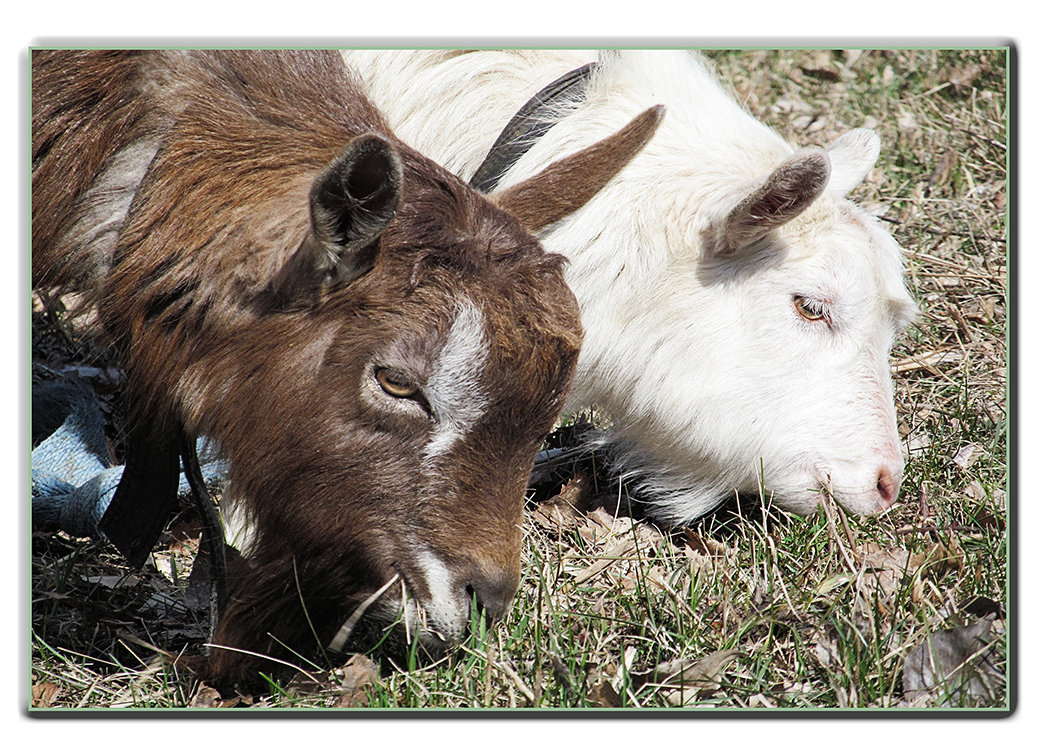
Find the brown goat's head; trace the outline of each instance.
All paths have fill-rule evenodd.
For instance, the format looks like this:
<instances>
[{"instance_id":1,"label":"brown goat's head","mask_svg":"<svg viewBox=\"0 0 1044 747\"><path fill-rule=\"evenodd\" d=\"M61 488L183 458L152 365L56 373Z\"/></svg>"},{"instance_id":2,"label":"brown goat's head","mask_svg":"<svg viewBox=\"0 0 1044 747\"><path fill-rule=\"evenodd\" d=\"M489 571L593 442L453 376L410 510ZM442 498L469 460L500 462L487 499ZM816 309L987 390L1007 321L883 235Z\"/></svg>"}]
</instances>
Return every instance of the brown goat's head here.
<instances>
[{"instance_id":1,"label":"brown goat's head","mask_svg":"<svg viewBox=\"0 0 1044 747\"><path fill-rule=\"evenodd\" d=\"M409 159L400 177L397 158L378 155L383 141L369 138L359 150L370 167L387 168L389 179L362 190L378 195L401 178L409 195L392 219L381 203L366 206L366 220L387 224L377 241L349 237L334 207L336 168L325 171L312 191L313 234L301 247L316 257L322 286L313 306L294 298L286 311L263 314L235 345L245 355L233 365L248 377L230 385L222 413L236 413L236 421L212 426L230 460L235 521L247 568L231 581L229 605L217 631L210 669L221 679L244 680L259 661L225 650L222 645L292 660L291 649L344 644L338 634L373 594L366 620L399 624L432 653L459 639L469 621L472 599L493 617L504 614L518 585L523 496L534 453L560 410L582 338L576 302L564 282L559 257L546 254L520 226L447 174L415 172ZM292 295L283 276L281 295Z\"/></svg>"}]
</instances>

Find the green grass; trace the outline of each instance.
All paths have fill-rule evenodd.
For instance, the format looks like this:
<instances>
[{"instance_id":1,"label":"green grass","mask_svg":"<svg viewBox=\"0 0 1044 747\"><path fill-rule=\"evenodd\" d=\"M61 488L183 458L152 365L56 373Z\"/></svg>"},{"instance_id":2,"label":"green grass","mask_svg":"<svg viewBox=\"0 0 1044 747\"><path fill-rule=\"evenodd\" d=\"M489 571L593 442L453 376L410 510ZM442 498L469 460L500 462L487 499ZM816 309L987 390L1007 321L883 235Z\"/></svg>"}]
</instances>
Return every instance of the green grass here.
<instances>
[{"instance_id":1,"label":"green grass","mask_svg":"<svg viewBox=\"0 0 1044 747\"><path fill-rule=\"evenodd\" d=\"M852 518L831 510L802 519L755 512L737 520L719 514L688 531L666 534L646 522L599 511L557 517L545 507L530 506L526 513L522 587L508 618L490 629L477 623L470 639L441 662L391 661L376 651L360 651L377 669L376 681L354 687L355 667L338 662L312 686L304 676L272 687L267 696L219 701L170 658L202 653L203 613L145 601L178 599L191 558L192 540L171 541L156 557L175 556L183 565L175 580L153 568L131 573L104 546L65 537L33 537L32 682L37 704L65 708L236 706L255 708L369 707L390 708L673 708L679 704L735 709L932 707L942 704L945 692L910 701L904 694L903 667L908 655L935 633L965 625L993 612L994 665L1006 670L1008 589L1007 170L1007 64L1005 50L714 51L710 56L749 109L797 145L825 144L849 127L873 125L883 138L882 158L854 197L880 215L903 246L921 317L898 341L893 354L899 427L909 453L900 506L882 517ZM960 706L1005 710L1010 700L1002 686L987 697L958 701ZM689 672L682 687L655 671L672 664ZM97 578L127 575L123 587Z\"/></svg>"}]
</instances>

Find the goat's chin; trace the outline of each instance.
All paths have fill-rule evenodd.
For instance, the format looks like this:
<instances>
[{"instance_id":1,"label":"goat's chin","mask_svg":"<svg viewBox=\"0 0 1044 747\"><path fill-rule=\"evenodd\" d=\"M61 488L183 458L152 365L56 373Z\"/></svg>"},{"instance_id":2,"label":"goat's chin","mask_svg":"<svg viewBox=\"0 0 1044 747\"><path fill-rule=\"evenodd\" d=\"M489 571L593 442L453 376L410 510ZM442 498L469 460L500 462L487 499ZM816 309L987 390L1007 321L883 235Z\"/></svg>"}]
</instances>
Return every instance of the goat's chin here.
<instances>
[{"instance_id":1,"label":"goat's chin","mask_svg":"<svg viewBox=\"0 0 1044 747\"><path fill-rule=\"evenodd\" d=\"M470 620L470 608L462 603L451 603L446 600L421 601L410 592L408 584L400 583L397 575L387 589L375 591L370 598L360 600L355 609L362 613L356 621L350 617L342 626L342 640L335 639L335 649L350 641L351 646L368 646L379 642L391 653L403 653L414 650L434 660L443 656L462 641L467 633Z\"/></svg>"}]
</instances>

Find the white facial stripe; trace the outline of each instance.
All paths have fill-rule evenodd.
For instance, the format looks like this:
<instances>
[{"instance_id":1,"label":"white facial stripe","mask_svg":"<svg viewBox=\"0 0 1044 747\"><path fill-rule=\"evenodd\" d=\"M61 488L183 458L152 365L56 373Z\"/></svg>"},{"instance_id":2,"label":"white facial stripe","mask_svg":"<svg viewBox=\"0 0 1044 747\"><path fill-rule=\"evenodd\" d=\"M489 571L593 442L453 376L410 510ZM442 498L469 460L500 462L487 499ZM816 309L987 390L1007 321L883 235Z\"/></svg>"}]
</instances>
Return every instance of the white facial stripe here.
<instances>
[{"instance_id":1,"label":"white facial stripe","mask_svg":"<svg viewBox=\"0 0 1044 747\"><path fill-rule=\"evenodd\" d=\"M488 397L481 387L481 375L489 350L482 313L469 301L461 305L448 336L428 379L425 394L435 416L437 424L433 436L422 453L429 459L442 455L467 434L483 415L488 405Z\"/></svg>"},{"instance_id":2,"label":"white facial stripe","mask_svg":"<svg viewBox=\"0 0 1044 747\"><path fill-rule=\"evenodd\" d=\"M455 635L462 629L467 611L462 605L463 595L460 590L454 590L451 571L436 555L427 550L422 550L417 553L417 560L428 587L430 602L424 606L428 619L428 625L444 634Z\"/></svg>"}]
</instances>

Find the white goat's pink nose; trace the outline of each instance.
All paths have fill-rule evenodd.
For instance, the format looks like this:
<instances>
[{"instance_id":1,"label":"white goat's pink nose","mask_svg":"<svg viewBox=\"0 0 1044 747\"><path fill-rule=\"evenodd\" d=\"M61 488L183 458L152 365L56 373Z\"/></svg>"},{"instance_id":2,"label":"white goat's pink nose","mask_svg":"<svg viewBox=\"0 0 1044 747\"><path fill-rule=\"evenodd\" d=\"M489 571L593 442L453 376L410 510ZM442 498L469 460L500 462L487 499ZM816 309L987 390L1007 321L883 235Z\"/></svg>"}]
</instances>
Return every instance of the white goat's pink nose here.
<instances>
[{"instance_id":1,"label":"white goat's pink nose","mask_svg":"<svg viewBox=\"0 0 1044 747\"><path fill-rule=\"evenodd\" d=\"M890 507L895 501L898 496L901 477L901 469L897 470L885 467L880 470L877 483L877 489L882 510Z\"/></svg>"}]
</instances>

